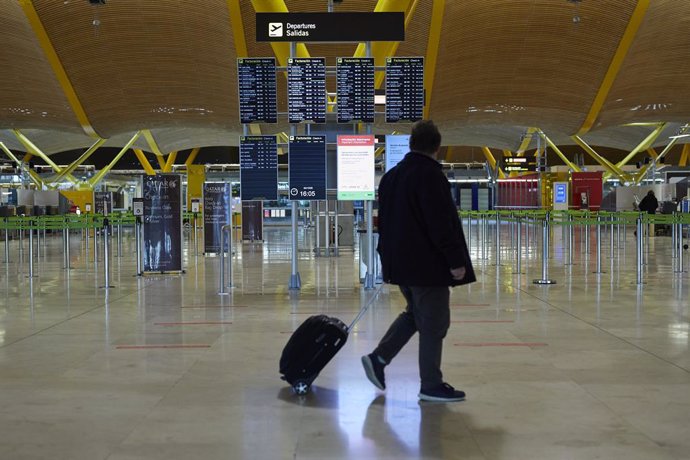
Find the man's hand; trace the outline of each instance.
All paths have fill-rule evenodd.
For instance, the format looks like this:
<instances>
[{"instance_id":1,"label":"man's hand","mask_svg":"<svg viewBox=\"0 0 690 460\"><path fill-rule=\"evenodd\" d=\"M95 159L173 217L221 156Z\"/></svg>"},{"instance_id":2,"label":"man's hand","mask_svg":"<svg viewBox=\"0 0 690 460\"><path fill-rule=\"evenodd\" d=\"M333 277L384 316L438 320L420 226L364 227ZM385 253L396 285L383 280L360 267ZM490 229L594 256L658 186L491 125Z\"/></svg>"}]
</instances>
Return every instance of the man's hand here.
<instances>
[{"instance_id":1,"label":"man's hand","mask_svg":"<svg viewBox=\"0 0 690 460\"><path fill-rule=\"evenodd\" d=\"M452 276L454 280L461 280L465 277L466 271L465 267L463 265L462 267L454 268L450 270Z\"/></svg>"}]
</instances>

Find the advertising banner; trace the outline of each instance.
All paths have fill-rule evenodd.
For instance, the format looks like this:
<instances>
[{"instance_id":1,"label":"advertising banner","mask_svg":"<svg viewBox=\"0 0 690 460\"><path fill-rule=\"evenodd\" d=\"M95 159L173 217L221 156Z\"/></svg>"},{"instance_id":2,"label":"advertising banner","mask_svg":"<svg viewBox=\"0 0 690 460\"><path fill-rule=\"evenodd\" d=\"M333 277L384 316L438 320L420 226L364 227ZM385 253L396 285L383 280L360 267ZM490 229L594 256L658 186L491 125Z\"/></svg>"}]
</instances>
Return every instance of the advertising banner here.
<instances>
[{"instance_id":1,"label":"advertising banner","mask_svg":"<svg viewBox=\"0 0 690 460\"><path fill-rule=\"evenodd\" d=\"M144 272L177 272L182 271L182 209L181 176L177 174L156 174L155 176L143 175L144 215Z\"/></svg>"},{"instance_id":2,"label":"advertising banner","mask_svg":"<svg viewBox=\"0 0 690 460\"><path fill-rule=\"evenodd\" d=\"M337 139L337 200L373 200L375 196L375 137L371 135L339 135Z\"/></svg>"},{"instance_id":3,"label":"advertising banner","mask_svg":"<svg viewBox=\"0 0 690 460\"><path fill-rule=\"evenodd\" d=\"M221 248L222 227L231 222L231 189L230 184L221 182L206 182L203 186L203 211L204 233L204 253L219 253ZM226 243L225 251L229 250Z\"/></svg>"}]
</instances>

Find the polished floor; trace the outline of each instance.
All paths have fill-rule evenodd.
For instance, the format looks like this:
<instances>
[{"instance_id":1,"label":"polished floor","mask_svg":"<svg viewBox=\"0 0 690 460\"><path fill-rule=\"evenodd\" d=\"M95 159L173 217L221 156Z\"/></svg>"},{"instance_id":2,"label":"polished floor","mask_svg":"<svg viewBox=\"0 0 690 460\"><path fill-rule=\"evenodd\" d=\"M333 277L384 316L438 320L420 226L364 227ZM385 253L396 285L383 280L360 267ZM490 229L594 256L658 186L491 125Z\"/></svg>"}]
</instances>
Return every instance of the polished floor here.
<instances>
[{"instance_id":1,"label":"polished floor","mask_svg":"<svg viewBox=\"0 0 690 460\"><path fill-rule=\"evenodd\" d=\"M548 276L557 283L542 287L531 282L542 275L537 229L530 233L530 247L521 249L523 274L516 274L515 238L502 231L501 265L497 267L492 235L471 235L479 282L452 290L452 327L446 340L443 366L446 380L469 394L465 403L419 403L415 338L387 369L388 391L379 392L364 378L359 358L372 349L404 304L395 287L386 285L343 349L319 377L309 395L299 398L278 377L278 358L289 335L310 313L327 313L349 321L373 292L360 288L358 251L341 253L340 257L313 257L312 230L300 231L299 269L303 285L299 293L289 293L290 247L288 228L266 229L266 243L239 244L233 262L233 288L228 296L218 296L218 259L185 252L185 274L136 277L133 236L125 233L120 258L113 240L110 288L105 290L102 256L96 265L79 232L71 236L71 270L63 270L62 238L49 235L34 255L34 278L28 278L28 242L10 241L10 262L0 266L0 459L100 460L187 459L690 459L690 277L680 271L668 237L651 238L643 285L636 285L635 247L631 228L614 238L613 260L607 236L603 241L602 274L596 274L594 232L588 242L580 228L575 232L573 265L567 265L562 231L555 229Z\"/></svg>"}]
</instances>

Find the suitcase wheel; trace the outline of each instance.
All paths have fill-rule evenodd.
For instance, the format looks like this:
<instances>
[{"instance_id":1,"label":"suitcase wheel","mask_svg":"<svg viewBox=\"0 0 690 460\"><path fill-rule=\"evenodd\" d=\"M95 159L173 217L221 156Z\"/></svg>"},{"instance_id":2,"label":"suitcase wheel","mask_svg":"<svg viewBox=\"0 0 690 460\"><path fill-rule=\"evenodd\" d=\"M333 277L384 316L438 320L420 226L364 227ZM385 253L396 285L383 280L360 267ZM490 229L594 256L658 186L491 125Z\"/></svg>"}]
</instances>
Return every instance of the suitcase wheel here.
<instances>
[{"instance_id":1,"label":"suitcase wheel","mask_svg":"<svg viewBox=\"0 0 690 460\"><path fill-rule=\"evenodd\" d=\"M293 389L296 394L299 395L305 395L309 392L310 386L310 384L305 380L300 379L296 381L295 381L293 385Z\"/></svg>"}]
</instances>

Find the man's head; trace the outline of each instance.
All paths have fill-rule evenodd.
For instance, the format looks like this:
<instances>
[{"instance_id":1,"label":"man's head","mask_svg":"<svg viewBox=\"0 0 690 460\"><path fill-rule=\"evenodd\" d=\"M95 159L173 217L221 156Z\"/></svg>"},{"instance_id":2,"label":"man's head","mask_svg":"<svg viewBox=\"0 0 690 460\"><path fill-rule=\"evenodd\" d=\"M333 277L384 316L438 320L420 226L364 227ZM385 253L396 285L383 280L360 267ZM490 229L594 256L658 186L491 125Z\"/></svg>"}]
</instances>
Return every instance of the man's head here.
<instances>
[{"instance_id":1,"label":"man's head","mask_svg":"<svg viewBox=\"0 0 690 460\"><path fill-rule=\"evenodd\" d=\"M655 195L653 190L649 190L647 195L649 196L653 196Z\"/></svg>"},{"instance_id":2,"label":"man's head","mask_svg":"<svg viewBox=\"0 0 690 460\"><path fill-rule=\"evenodd\" d=\"M412 127L409 145L411 150L414 151L424 153L431 156L435 155L439 149L441 144L441 135L435 124L430 120L421 120L414 123Z\"/></svg>"}]
</instances>

